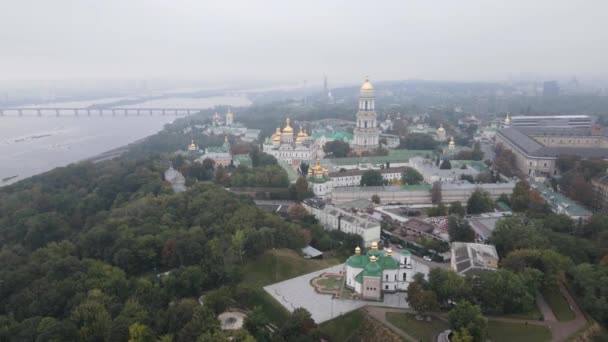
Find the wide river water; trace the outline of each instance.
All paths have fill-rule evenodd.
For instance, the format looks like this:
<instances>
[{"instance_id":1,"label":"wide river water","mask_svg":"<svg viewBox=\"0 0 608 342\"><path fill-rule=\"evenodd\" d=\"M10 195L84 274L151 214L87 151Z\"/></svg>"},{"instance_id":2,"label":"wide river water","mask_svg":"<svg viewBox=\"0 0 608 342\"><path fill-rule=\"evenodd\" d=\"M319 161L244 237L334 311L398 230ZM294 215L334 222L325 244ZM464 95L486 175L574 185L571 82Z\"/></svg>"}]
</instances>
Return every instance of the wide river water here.
<instances>
[{"instance_id":1,"label":"wide river water","mask_svg":"<svg viewBox=\"0 0 608 342\"><path fill-rule=\"evenodd\" d=\"M101 117L93 115L90 117L82 116L60 116L24 117L8 116L0 117L0 186L4 185L62 166L98 155L102 153L128 144L160 131L166 123L173 121L177 117L167 116L107 116ZM132 107L157 108L177 108L181 107L200 108L209 108L217 105L246 106L251 103L246 97L222 97L215 97L191 99L171 98L144 102ZM98 100L66 104L58 103L46 105L40 107L86 107L96 103L110 102L107 98ZM13 176L17 177L2 181Z\"/></svg>"}]
</instances>

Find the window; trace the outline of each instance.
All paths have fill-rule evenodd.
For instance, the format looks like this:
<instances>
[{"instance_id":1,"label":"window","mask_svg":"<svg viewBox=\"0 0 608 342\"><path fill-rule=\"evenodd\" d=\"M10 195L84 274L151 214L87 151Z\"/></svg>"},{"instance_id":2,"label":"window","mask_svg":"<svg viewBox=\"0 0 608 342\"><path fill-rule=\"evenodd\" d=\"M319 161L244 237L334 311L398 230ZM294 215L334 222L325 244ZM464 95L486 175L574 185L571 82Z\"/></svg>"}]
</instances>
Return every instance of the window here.
<instances>
[{"instance_id":1,"label":"window","mask_svg":"<svg viewBox=\"0 0 608 342\"><path fill-rule=\"evenodd\" d=\"M388 273L385 278L388 282L388 276L389 278Z\"/></svg>"},{"instance_id":2,"label":"window","mask_svg":"<svg viewBox=\"0 0 608 342\"><path fill-rule=\"evenodd\" d=\"M403 279L401 280L406 281L407 280L406 277L406 273L403 273Z\"/></svg>"},{"instance_id":3,"label":"window","mask_svg":"<svg viewBox=\"0 0 608 342\"><path fill-rule=\"evenodd\" d=\"M387 286L386 284L385 289L388 290L389 288L388 284Z\"/></svg>"}]
</instances>

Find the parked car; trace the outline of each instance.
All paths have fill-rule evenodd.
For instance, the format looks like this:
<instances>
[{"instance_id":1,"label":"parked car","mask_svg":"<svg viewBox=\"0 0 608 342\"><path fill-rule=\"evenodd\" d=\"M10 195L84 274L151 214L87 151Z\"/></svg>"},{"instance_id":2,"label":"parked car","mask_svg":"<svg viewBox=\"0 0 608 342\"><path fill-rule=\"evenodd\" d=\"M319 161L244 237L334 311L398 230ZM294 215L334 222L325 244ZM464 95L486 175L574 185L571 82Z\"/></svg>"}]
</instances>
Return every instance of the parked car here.
<instances>
[{"instance_id":1,"label":"parked car","mask_svg":"<svg viewBox=\"0 0 608 342\"><path fill-rule=\"evenodd\" d=\"M432 262L432 258L430 256L426 255L422 257L424 258L423 259L430 262L431 260Z\"/></svg>"}]
</instances>

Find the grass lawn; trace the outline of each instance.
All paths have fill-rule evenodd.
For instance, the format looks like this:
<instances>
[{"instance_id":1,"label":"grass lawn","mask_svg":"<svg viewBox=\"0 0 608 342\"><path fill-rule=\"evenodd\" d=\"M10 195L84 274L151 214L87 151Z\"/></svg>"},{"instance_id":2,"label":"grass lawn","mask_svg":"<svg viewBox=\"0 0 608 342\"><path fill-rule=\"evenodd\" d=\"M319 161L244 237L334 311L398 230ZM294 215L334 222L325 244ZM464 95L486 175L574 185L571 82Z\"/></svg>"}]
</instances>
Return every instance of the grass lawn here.
<instances>
[{"instance_id":1,"label":"grass lawn","mask_svg":"<svg viewBox=\"0 0 608 342\"><path fill-rule=\"evenodd\" d=\"M527 325L523 324L494 321L490 320L488 323L488 338L495 342L527 341L532 341L536 342L549 341L551 340L551 334L547 327L529 324Z\"/></svg>"},{"instance_id":2,"label":"grass lawn","mask_svg":"<svg viewBox=\"0 0 608 342\"><path fill-rule=\"evenodd\" d=\"M274 249L266 252L255 259L245 264L242 269L243 279L240 286L251 288L258 288L305 274L335 265L340 263L338 259L325 259L321 260L305 259L293 250L287 249Z\"/></svg>"},{"instance_id":3,"label":"grass lawn","mask_svg":"<svg viewBox=\"0 0 608 342\"><path fill-rule=\"evenodd\" d=\"M332 337L336 341L349 341L354 340L361 335L360 330L364 320L364 313L360 310L356 310L354 311L323 323L319 327L322 332Z\"/></svg>"},{"instance_id":4,"label":"grass lawn","mask_svg":"<svg viewBox=\"0 0 608 342\"><path fill-rule=\"evenodd\" d=\"M330 275L326 275L326 278L318 280L318 285L319 285L323 288L320 290L331 291L335 291L340 290L344 281L343 277L334 276Z\"/></svg>"},{"instance_id":5,"label":"grass lawn","mask_svg":"<svg viewBox=\"0 0 608 342\"><path fill-rule=\"evenodd\" d=\"M256 306L261 306L263 310L270 320L276 323L282 322L288 314L288 311L261 287L335 265L339 263L338 259L316 260L305 259L293 250L287 249L275 249L270 250L242 266L242 270L243 278L240 284L241 292L237 299L240 304L252 310Z\"/></svg>"},{"instance_id":6,"label":"grass lawn","mask_svg":"<svg viewBox=\"0 0 608 342\"><path fill-rule=\"evenodd\" d=\"M543 289L542 294L545 299L551 308L556 317L560 321L569 321L575 319L575 314L570 308L568 303L559 290L556 286L555 288Z\"/></svg>"},{"instance_id":7,"label":"grass lawn","mask_svg":"<svg viewBox=\"0 0 608 342\"><path fill-rule=\"evenodd\" d=\"M434 341L437 335L449 328L449 324L435 317L434 316L431 322L416 320L415 315L413 314L390 312L386 312L386 319L391 323L418 340L423 341Z\"/></svg>"}]
</instances>

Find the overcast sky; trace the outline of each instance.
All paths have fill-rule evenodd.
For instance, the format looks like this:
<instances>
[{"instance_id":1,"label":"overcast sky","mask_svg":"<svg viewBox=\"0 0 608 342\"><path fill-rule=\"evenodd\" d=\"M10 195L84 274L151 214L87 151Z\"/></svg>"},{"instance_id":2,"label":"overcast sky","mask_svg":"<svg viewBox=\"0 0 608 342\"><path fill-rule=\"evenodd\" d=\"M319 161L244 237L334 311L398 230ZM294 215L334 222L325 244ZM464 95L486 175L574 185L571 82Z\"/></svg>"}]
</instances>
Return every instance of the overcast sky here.
<instances>
[{"instance_id":1,"label":"overcast sky","mask_svg":"<svg viewBox=\"0 0 608 342\"><path fill-rule=\"evenodd\" d=\"M387 1L282 0L278 1L126 0L4 0L0 2L0 79L149 78L173 77L216 81L248 79L291 81L320 78L324 72L335 82L359 80L368 73L374 79L503 80L523 72L580 76L608 75L608 1L505 0Z\"/></svg>"}]
</instances>

